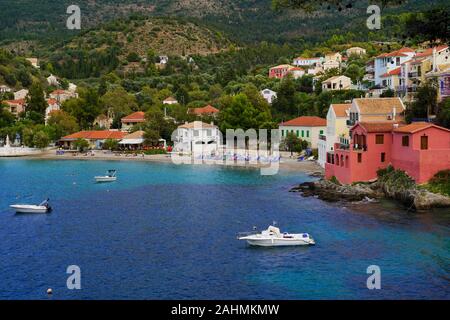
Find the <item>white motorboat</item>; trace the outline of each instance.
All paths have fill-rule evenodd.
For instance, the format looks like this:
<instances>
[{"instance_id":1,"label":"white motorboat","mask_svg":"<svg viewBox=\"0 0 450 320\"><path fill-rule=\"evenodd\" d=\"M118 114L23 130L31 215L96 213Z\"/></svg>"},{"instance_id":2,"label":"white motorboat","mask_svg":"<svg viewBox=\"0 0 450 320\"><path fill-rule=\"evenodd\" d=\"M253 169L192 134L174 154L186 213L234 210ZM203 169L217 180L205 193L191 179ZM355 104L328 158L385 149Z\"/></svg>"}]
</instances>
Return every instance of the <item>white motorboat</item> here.
<instances>
[{"instance_id":1,"label":"white motorboat","mask_svg":"<svg viewBox=\"0 0 450 320\"><path fill-rule=\"evenodd\" d=\"M52 209L50 205L49 204L49 198L38 205L32 205L22 204L10 205L10 207L14 209L17 213L46 213L51 211Z\"/></svg>"},{"instance_id":2,"label":"white motorboat","mask_svg":"<svg viewBox=\"0 0 450 320\"><path fill-rule=\"evenodd\" d=\"M93 178L97 181L95 182L112 182L117 180L116 171L117 170L108 170L106 175L104 176L96 176Z\"/></svg>"},{"instance_id":3,"label":"white motorboat","mask_svg":"<svg viewBox=\"0 0 450 320\"><path fill-rule=\"evenodd\" d=\"M239 240L246 240L248 244L255 246L263 246L267 247L274 246L289 246L310 245L314 245L315 241L308 233L292 234L285 232L286 233L281 233L279 228L273 226L269 226L268 229L258 232L257 231L253 232L241 233L238 237Z\"/></svg>"}]
</instances>

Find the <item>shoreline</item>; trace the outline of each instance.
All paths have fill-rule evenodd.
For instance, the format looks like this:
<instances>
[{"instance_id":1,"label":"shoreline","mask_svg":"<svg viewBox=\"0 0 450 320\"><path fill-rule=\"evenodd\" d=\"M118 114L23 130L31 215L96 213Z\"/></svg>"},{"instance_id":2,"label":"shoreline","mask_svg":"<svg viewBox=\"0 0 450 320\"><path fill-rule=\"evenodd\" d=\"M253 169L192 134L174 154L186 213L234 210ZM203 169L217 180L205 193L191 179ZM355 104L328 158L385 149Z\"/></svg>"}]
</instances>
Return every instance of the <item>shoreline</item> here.
<instances>
[{"instance_id":1,"label":"shoreline","mask_svg":"<svg viewBox=\"0 0 450 320\"><path fill-rule=\"evenodd\" d=\"M38 155L31 155L16 157L5 157L4 159L44 160L69 160L102 161L120 161L143 162L170 163L175 165L179 165L171 160L171 156L167 154L145 155L143 158L141 155L135 156L120 156L113 154L108 154L95 152L93 156L77 155L75 156L71 154L60 155L56 155L54 150ZM320 175L324 173L324 169L314 161L298 161L294 158L283 158L278 163L280 171L296 171L311 174ZM262 163L252 164L239 162L231 163L221 162L219 163L212 160L204 160L200 162L197 160L192 159L190 163L182 163L182 165L196 165L219 166L242 168L253 168L255 169L268 168L269 164Z\"/></svg>"}]
</instances>

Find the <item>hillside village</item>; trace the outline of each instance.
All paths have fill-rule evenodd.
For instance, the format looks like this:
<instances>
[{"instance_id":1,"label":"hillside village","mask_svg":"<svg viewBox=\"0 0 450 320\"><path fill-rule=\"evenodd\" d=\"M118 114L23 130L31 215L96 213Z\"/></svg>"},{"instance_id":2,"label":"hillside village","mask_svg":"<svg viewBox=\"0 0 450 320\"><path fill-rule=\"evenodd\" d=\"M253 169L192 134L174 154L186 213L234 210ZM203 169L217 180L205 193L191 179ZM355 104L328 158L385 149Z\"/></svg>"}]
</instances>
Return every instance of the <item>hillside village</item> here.
<instances>
[{"instance_id":1,"label":"hillside village","mask_svg":"<svg viewBox=\"0 0 450 320\"><path fill-rule=\"evenodd\" d=\"M116 68L93 79L69 79L56 75L65 65L56 66L52 59L20 56L6 51L1 51L0 89L2 108L0 116L0 139L11 137L14 145L42 148L52 145L69 150L103 149L129 151L143 150L148 153L173 151L190 154L200 150L208 155L217 154L221 144L218 130L259 128L276 129L281 133L283 150L314 158L325 170L325 175L344 183L375 179L377 170L391 164L405 171L421 183L429 181L435 173L448 168L449 139L450 53L448 45L405 47L368 43L361 46L349 45L309 48L299 55L290 49L262 44L257 48L229 49L204 56L167 54L163 51L139 51L117 56ZM243 65L259 58L267 62L240 70L232 64L241 59ZM406 160L396 151L400 140L406 154L415 154ZM442 162L425 155L442 153ZM276 60L283 63L276 65L266 63Z\"/></svg>"}]
</instances>

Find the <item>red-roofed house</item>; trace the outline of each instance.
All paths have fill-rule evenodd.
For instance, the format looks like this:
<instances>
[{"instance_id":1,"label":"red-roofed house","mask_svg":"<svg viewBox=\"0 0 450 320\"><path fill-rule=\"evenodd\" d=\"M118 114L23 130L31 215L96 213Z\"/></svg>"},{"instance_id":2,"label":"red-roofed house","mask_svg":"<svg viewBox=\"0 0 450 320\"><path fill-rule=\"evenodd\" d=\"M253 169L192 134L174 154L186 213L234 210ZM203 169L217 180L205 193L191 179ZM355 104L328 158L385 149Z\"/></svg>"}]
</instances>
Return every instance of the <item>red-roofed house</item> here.
<instances>
[{"instance_id":1,"label":"red-roofed house","mask_svg":"<svg viewBox=\"0 0 450 320\"><path fill-rule=\"evenodd\" d=\"M217 116L217 115L220 111L220 110L210 105L207 105L207 106L200 108L189 108L188 111L189 114L193 114L199 116Z\"/></svg>"},{"instance_id":2,"label":"red-roofed house","mask_svg":"<svg viewBox=\"0 0 450 320\"><path fill-rule=\"evenodd\" d=\"M360 122L351 128L351 140L349 144L339 143L335 144L334 152L328 153L325 169L325 176L330 179L333 175L342 183L348 184L359 181L368 181L377 178L377 170L385 168L389 165L404 171L418 183L425 183L439 171L450 169L450 130L433 124L421 122L403 126L390 122Z\"/></svg>"},{"instance_id":3,"label":"red-roofed house","mask_svg":"<svg viewBox=\"0 0 450 320\"><path fill-rule=\"evenodd\" d=\"M55 99L59 104L61 104L65 101L72 98L78 98L78 94L76 92L72 92L68 90L64 90L58 89L59 90L55 90L49 94L49 96L51 99Z\"/></svg>"},{"instance_id":4,"label":"red-roofed house","mask_svg":"<svg viewBox=\"0 0 450 320\"><path fill-rule=\"evenodd\" d=\"M18 99L16 100L7 100L3 101L9 108L9 110L13 115L18 116L20 113L25 111L26 104L25 99Z\"/></svg>"},{"instance_id":5,"label":"red-roofed house","mask_svg":"<svg viewBox=\"0 0 450 320\"><path fill-rule=\"evenodd\" d=\"M291 74L294 79L301 77L305 74L305 70L303 68L299 67L295 67L288 64L282 64L284 65L280 65L270 68L269 71L269 78L275 78L282 79L288 75L289 74Z\"/></svg>"},{"instance_id":6,"label":"red-roofed house","mask_svg":"<svg viewBox=\"0 0 450 320\"><path fill-rule=\"evenodd\" d=\"M375 58L375 72L374 77L375 81L375 85L379 85L382 86L382 82L383 80L382 76L387 74L391 71L400 67L402 63L412 59L415 55L415 51L409 48L401 48L401 49L388 53L384 53L380 55Z\"/></svg>"},{"instance_id":7,"label":"red-roofed house","mask_svg":"<svg viewBox=\"0 0 450 320\"><path fill-rule=\"evenodd\" d=\"M399 77L401 73L401 67L397 67L399 68L392 69L386 73L380 76L381 80L381 86L387 88L394 90L399 86Z\"/></svg>"},{"instance_id":8,"label":"red-roofed house","mask_svg":"<svg viewBox=\"0 0 450 320\"><path fill-rule=\"evenodd\" d=\"M324 134L326 127L326 119L314 116L302 116L279 124L279 131L280 129L282 139L287 136L288 133L291 132L301 139L307 141L311 148L316 149L318 144L319 136Z\"/></svg>"},{"instance_id":9,"label":"red-roofed house","mask_svg":"<svg viewBox=\"0 0 450 320\"><path fill-rule=\"evenodd\" d=\"M145 122L145 113L141 111L137 111L139 112L135 112L121 119L122 126L122 130L126 130L127 131L131 129L136 124Z\"/></svg>"},{"instance_id":10,"label":"red-roofed house","mask_svg":"<svg viewBox=\"0 0 450 320\"><path fill-rule=\"evenodd\" d=\"M60 141L63 147L69 148L73 148L73 143L78 139L84 139L88 141L90 145L90 148L97 149L101 149L102 146L105 140L110 139L116 140L120 140L124 138L128 134L127 132L108 130L103 130L99 131L81 131L61 138Z\"/></svg>"},{"instance_id":11,"label":"red-roofed house","mask_svg":"<svg viewBox=\"0 0 450 320\"><path fill-rule=\"evenodd\" d=\"M60 110L60 105L56 99L55 99L49 98L51 99L47 99L47 101L48 107L46 108L45 115L45 123L47 124L48 119L50 118L50 115L52 112Z\"/></svg>"}]
</instances>

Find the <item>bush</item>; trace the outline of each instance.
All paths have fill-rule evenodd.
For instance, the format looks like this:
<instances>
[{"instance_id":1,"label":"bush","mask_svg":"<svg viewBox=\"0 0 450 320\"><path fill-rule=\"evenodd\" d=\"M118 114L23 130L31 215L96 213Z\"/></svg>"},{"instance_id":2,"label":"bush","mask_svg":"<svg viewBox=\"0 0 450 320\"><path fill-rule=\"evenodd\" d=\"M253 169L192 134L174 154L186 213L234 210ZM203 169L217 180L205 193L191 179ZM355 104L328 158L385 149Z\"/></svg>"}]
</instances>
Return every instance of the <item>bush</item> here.
<instances>
[{"instance_id":1,"label":"bush","mask_svg":"<svg viewBox=\"0 0 450 320\"><path fill-rule=\"evenodd\" d=\"M331 182L338 185L342 185L341 184L338 179L334 176L333 176L328 180Z\"/></svg>"},{"instance_id":2,"label":"bush","mask_svg":"<svg viewBox=\"0 0 450 320\"><path fill-rule=\"evenodd\" d=\"M450 170L442 170L435 174L435 175L424 187L430 191L435 193L439 193L445 195L450 196Z\"/></svg>"},{"instance_id":3,"label":"bush","mask_svg":"<svg viewBox=\"0 0 450 320\"><path fill-rule=\"evenodd\" d=\"M394 187L399 190L411 189L415 187L415 182L405 171L399 170L394 169L390 164L386 169L381 169L377 171L378 181L386 186L387 188Z\"/></svg>"},{"instance_id":4,"label":"bush","mask_svg":"<svg viewBox=\"0 0 450 320\"><path fill-rule=\"evenodd\" d=\"M145 150L144 153L146 155L151 155L162 154L166 154L166 151L163 149L151 149L149 150Z\"/></svg>"}]
</instances>

